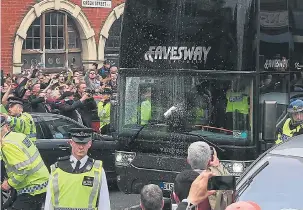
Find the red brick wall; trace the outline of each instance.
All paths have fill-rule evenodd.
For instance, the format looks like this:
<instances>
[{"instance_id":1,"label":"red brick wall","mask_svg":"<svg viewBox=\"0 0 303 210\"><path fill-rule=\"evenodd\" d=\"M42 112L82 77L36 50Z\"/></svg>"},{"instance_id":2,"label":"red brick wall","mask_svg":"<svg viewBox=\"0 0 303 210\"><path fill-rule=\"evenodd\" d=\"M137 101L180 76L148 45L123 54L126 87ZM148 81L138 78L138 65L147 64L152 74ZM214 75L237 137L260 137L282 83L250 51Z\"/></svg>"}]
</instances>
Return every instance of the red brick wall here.
<instances>
[{"instance_id":1,"label":"red brick wall","mask_svg":"<svg viewBox=\"0 0 303 210\"><path fill-rule=\"evenodd\" d=\"M16 33L19 27L22 20L31 8L39 0L1 0L1 64L0 68L4 70L5 73L12 73L13 61L13 56L12 58L13 50L13 46L15 38ZM124 2L124 0L112 0L112 9L107 8L82 8L83 13L84 12L95 32L96 44L98 48L99 39L99 35L103 25L106 19L112 10L114 8ZM78 5L81 7L81 0L69 0Z\"/></svg>"}]
</instances>

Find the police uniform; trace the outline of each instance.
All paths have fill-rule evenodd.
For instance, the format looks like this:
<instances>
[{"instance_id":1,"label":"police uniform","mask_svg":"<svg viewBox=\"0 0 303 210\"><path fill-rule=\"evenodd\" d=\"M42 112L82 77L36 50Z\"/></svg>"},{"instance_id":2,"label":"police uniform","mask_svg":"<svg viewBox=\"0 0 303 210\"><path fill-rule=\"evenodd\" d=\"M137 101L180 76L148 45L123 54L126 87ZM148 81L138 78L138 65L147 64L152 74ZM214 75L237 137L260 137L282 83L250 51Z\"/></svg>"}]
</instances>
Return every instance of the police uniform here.
<instances>
[{"instance_id":1,"label":"police uniform","mask_svg":"<svg viewBox=\"0 0 303 210\"><path fill-rule=\"evenodd\" d=\"M17 192L17 197L12 205L12 209L21 210L36 210L41 209L41 205L45 198L45 194L47 187L49 175L49 172L43 161L37 148L33 143L33 142L29 140L27 136L23 134L10 131L3 136L1 146L2 158L4 162L7 175L8 179L7 180L8 185L15 189ZM1 116L1 127L8 124L4 116Z\"/></svg>"},{"instance_id":2,"label":"police uniform","mask_svg":"<svg viewBox=\"0 0 303 210\"><path fill-rule=\"evenodd\" d=\"M106 177L104 170L102 166L102 161L89 158L87 155L80 160L77 160L73 155L65 157L59 158L57 162L51 166L51 173L45 204L45 210L67 209L72 210L80 209L101 210L110 210L110 204L109 195ZM71 129L71 138L77 143L86 143L90 141L92 130L90 129Z\"/></svg>"},{"instance_id":3,"label":"police uniform","mask_svg":"<svg viewBox=\"0 0 303 210\"><path fill-rule=\"evenodd\" d=\"M292 101L291 102L287 110L287 111L289 115L291 117L287 119L284 124L283 127L278 129L278 138L275 143L278 144L279 144L285 141L289 138L303 133L303 101L299 99L297 99ZM296 117L299 116L299 118Z\"/></svg>"},{"instance_id":4,"label":"police uniform","mask_svg":"<svg viewBox=\"0 0 303 210\"><path fill-rule=\"evenodd\" d=\"M110 111L111 105L109 100L105 101L101 101L97 104L98 110L98 115L100 119L100 128L101 134L108 134L110 131ZM103 93L101 94L112 94L112 91L110 90L111 89L105 88Z\"/></svg>"},{"instance_id":5,"label":"police uniform","mask_svg":"<svg viewBox=\"0 0 303 210\"><path fill-rule=\"evenodd\" d=\"M241 92L232 92L232 90L228 90L226 94L227 103L226 106L226 117L227 123L226 128L233 130L234 129L234 125L233 121L236 115L237 127L236 125L237 129L241 130L245 130L249 129L249 110L250 108L249 103L249 99L248 90L246 89L245 91Z\"/></svg>"},{"instance_id":6,"label":"police uniform","mask_svg":"<svg viewBox=\"0 0 303 210\"><path fill-rule=\"evenodd\" d=\"M148 122L151 118L151 101L148 99L144 100L141 104L141 125L144 125L148 123Z\"/></svg>"},{"instance_id":7,"label":"police uniform","mask_svg":"<svg viewBox=\"0 0 303 210\"><path fill-rule=\"evenodd\" d=\"M27 135L30 140L35 143L36 141L36 128L35 123L32 117L29 113L23 112L20 115L16 116L9 116L7 119L13 131ZM19 98L15 97L10 97L8 100L8 107L10 107L14 105L19 104L23 106L23 100Z\"/></svg>"}]
</instances>

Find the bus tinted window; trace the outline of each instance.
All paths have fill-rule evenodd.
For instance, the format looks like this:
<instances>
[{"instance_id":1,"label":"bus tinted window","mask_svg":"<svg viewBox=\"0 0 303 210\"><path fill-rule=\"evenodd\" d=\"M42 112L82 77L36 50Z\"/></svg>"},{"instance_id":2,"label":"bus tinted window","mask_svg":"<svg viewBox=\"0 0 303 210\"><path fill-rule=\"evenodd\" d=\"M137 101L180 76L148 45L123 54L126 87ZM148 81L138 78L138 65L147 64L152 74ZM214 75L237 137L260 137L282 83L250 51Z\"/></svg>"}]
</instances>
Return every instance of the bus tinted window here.
<instances>
[{"instance_id":1,"label":"bus tinted window","mask_svg":"<svg viewBox=\"0 0 303 210\"><path fill-rule=\"evenodd\" d=\"M238 3L232 0L218 0L214 1L204 0L130 0L126 2L121 39L121 54L120 68L150 68L154 69L161 68L171 69L228 70L255 70L255 51L254 47L256 30L254 5L252 0L242 1Z\"/></svg>"}]
</instances>

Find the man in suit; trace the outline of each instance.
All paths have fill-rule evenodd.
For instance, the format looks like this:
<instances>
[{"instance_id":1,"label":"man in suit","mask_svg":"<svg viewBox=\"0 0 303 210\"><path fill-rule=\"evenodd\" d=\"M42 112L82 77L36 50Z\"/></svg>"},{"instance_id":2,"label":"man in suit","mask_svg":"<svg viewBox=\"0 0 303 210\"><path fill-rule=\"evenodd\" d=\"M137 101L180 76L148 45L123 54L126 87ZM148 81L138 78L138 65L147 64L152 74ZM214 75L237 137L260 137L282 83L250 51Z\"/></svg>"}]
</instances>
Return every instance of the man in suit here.
<instances>
[{"instance_id":1,"label":"man in suit","mask_svg":"<svg viewBox=\"0 0 303 210\"><path fill-rule=\"evenodd\" d=\"M96 208L99 210L110 210L110 204L109 195L106 177L104 170L102 166L102 161L93 159L88 157L87 153L92 144L92 129L75 128L70 130L71 137L70 144L72 149L72 153L70 156L59 158L57 162L51 166L51 175L49 181L48 191L46 196L45 209L49 210L58 209L92 209Z\"/></svg>"}]
</instances>

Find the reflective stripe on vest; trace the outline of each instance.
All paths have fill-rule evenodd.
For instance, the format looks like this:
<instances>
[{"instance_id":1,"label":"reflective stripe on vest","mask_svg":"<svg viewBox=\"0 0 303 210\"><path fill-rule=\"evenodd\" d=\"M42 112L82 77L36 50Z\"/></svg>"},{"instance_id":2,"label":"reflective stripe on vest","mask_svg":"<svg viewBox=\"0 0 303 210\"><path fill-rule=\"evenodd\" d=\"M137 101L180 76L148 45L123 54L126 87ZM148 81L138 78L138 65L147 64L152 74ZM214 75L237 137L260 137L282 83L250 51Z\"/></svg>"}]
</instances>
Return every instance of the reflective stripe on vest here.
<instances>
[{"instance_id":1,"label":"reflective stripe on vest","mask_svg":"<svg viewBox=\"0 0 303 210\"><path fill-rule=\"evenodd\" d=\"M36 136L36 134L34 130L35 124L33 121L32 117L30 116L32 115L28 116L30 114L26 113L24 113L21 115L25 117L29 120L30 124L30 133L28 135L29 138L35 138Z\"/></svg>"},{"instance_id":2,"label":"reflective stripe on vest","mask_svg":"<svg viewBox=\"0 0 303 210\"><path fill-rule=\"evenodd\" d=\"M59 168L56 168L53 164L51 167L53 179L52 177L52 193L54 205L54 209L93 209L91 210L97 209L94 207L98 204L95 203L98 199L98 197L94 203L94 200L98 195L99 190L101 185L101 171L97 171L93 169L100 169L101 167L102 162L96 160L94 163L92 168L90 171L78 174L72 174L72 176L87 176L88 173L92 173L92 170L94 170L93 173L94 180L92 185L91 187L91 191L88 198L88 204L87 208L66 207L59 207L63 205L61 204L60 203L60 177L59 172L62 171L61 173L68 173L63 171ZM82 198L73 198L76 200ZM100 176L100 180L99 182L99 178ZM61 171L56 171L59 170ZM67 196L69 195L64 195Z\"/></svg>"},{"instance_id":3,"label":"reflective stripe on vest","mask_svg":"<svg viewBox=\"0 0 303 210\"><path fill-rule=\"evenodd\" d=\"M14 132L10 132L3 140L4 149L9 153L10 150L16 152L19 150L20 156L23 159L14 159L13 156L4 157L3 156L9 180L13 186L16 190L18 194L28 193L33 195L45 192L47 183L49 176L49 173L42 159L38 150L32 141L24 134Z\"/></svg>"},{"instance_id":4,"label":"reflective stripe on vest","mask_svg":"<svg viewBox=\"0 0 303 210\"><path fill-rule=\"evenodd\" d=\"M29 159L15 165L12 166L15 168L15 172L16 172L20 173L19 169L23 167L25 167L31 164L38 158L39 158L40 154L38 150L35 152L33 156L31 156L27 150L23 147L21 146L17 143L13 141L6 140L5 143L9 143L13 144L18 147L18 148L24 152ZM43 166L43 161L42 163L41 161L42 165L40 168ZM24 171L23 169L22 171Z\"/></svg>"},{"instance_id":5,"label":"reflective stripe on vest","mask_svg":"<svg viewBox=\"0 0 303 210\"><path fill-rule=\"evenodd\" d=\"M290 127L291 120L289 117L285 122L282 129L282 133L278 135L278 138L275 143L278 144L285 142L287 140L294 135L294 133L299 131L302 128L301 125L297 126L295 129L291 130Z\"/></svg>"}]
</instances>

